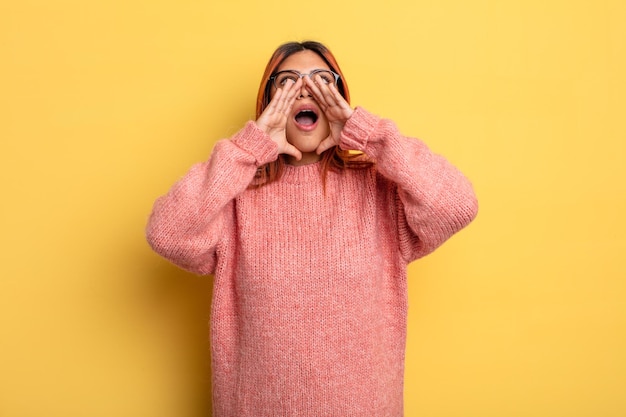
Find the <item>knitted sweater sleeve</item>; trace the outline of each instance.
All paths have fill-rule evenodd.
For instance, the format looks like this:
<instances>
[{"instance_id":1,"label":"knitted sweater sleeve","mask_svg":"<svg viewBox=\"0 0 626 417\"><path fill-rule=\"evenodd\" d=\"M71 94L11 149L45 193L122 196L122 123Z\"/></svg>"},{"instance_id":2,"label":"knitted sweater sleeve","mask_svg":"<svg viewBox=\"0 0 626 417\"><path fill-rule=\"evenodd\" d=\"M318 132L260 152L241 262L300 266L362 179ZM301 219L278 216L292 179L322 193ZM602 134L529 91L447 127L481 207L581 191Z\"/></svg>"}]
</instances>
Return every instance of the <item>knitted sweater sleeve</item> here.
<instances>
[{"instance_id":1,"label":"knitted sweater sleeve","mask_svg":"<svg viewBox=\"0 0 626 417\"><path fill-rule=\"evenodd\" d=\"M394 190L396 194L396 213L400 250L405 260L409 262L429 254L454 234L470 223L476 216L478 207L477 200L471 184L463 174L443 157L434 153L420 140L402 136L392 121L380 118L367 112L358 106L344 127L340 144L340 148L362 151L375 161L378 173L395 185Z\"/></svg>"},{"instance_id":2,"label":"knitted sweater sleeve","mask_svg":"<svg viewBox=\"0 0 626 417\"><path fill-rule=\"evenodd\" d=\"M214 273L218 253L224 236L228 236L234 226L233 209L234 199L246 189L254 177L257 168L277 158L277 145L253 122L249 122L229 140L221 140L216 144L208 161L194 165L167 193L155 202L146 230L147 241L157 253L184 269L202 275Z\"/></svg>"}]
</instances>

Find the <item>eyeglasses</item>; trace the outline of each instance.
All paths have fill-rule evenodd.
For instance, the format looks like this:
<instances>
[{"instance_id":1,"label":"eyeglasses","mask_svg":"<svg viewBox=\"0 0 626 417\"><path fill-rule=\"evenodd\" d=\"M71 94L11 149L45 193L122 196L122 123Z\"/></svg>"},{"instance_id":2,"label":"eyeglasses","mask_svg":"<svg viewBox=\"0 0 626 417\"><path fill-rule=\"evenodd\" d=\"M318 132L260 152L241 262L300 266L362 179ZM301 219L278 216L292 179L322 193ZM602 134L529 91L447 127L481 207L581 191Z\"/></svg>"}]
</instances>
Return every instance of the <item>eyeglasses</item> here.
<instances>
[{"instance_id":1,"label":"eyeglasses","mask_svg":"<svg viewBox=\"0 0 626 417\"><path fill-rule=\"evenodd\" d=\"M325 84L336 84L340 78L340 75L330 70L320 69L316 69L307 74L303 74L294 70L287 70L281 71L273 75L269 79L277 89L284 87L289 80L293 81L294 83L300 78L307 76L312 79L316 76L319 75Z\"/></svg>"}]
</instances>

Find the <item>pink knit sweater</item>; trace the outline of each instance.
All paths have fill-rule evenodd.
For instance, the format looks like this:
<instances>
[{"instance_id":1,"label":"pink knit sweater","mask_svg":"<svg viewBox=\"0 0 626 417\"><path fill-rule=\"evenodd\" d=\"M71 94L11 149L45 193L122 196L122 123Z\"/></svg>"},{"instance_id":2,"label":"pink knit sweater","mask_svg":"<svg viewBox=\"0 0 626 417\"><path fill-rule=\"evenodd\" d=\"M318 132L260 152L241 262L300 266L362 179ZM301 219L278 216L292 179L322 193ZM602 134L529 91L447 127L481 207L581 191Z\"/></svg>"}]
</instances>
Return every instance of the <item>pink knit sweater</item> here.
<instances>
[{"instance_id":1,"label":"pink knit sweater","mask_svg":"<svg viewBox=\"0 0 626 417\"><path fill-rule=\"evenodd\" d=\"M194 166L173 188L156 202L147 229L148 241L155 251L181 267L198 274L214 274L211 329L214 417L276 416L393 417L403 416L403 379L407 308L406 264L429 253L470 222L476 216L477 204L470 182L443 158L432 153L421 141L401 136L394 124L358 108L346 124L341 139L341 148L363 151L377 163L370 169L328 173L325 192L322 185L318 163L304 166L288 166L280 180L257 189L248 189L258 167L277 158L277 145L251 121L231 139L217 142L209 161Z\"/></svg>"}]
</instances>

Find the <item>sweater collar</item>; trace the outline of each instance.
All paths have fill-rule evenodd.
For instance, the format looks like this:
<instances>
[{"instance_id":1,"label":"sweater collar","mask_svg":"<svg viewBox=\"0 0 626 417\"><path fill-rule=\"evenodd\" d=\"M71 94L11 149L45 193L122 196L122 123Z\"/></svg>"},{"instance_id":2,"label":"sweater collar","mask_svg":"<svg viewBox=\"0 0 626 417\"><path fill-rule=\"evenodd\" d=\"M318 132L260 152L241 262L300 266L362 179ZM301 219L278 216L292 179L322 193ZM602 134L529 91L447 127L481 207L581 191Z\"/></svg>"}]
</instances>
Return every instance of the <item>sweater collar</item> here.
<instances>
[{"instance_id":1,"label":"sweater collar","mask_svg":"<svg viewBox=\"0 0 626 417\"><path fill-rule=\"evenodd\" d=\"M284 170L279 181L287 183L297 184L321 181L321 161L313 163L299 166L284 164Z\"/></svg>"}]
</instances>

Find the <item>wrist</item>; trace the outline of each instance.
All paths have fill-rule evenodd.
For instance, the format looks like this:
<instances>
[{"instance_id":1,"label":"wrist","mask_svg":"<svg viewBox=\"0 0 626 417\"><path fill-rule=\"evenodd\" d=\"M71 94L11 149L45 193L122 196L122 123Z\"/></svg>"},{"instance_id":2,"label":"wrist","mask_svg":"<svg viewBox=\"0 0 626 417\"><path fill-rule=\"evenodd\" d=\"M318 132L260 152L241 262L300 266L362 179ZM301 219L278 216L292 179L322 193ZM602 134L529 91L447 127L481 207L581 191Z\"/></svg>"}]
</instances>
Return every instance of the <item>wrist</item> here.
<instances>
[{"instance_id":1,"label":"wrist","mask_svg":"<svg viewBox=\"0 0 626 417\"><path fill-rule=\"evenodd\" d=\"M231 138L233 143L253 156L257 165L263 165L276 159L278 155L277 147L278 147L276 143L258 123L254 121L250 121L238 132Z\"/></svg>"},{"instance_id":2,"label":"wrist","mask_svg":"<svg viewBox=\"0 0 626 417\"><path fill-rule=\"evenodd\" d=\"M340 143L341 149L351 149L365 152L368 142L380 121L379 117L369 113L359 106L353 110L351 117L346 122L341 133Z\"/></svg>"}]
</instances>

